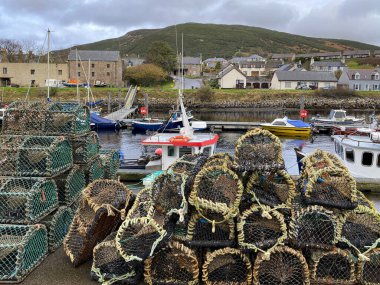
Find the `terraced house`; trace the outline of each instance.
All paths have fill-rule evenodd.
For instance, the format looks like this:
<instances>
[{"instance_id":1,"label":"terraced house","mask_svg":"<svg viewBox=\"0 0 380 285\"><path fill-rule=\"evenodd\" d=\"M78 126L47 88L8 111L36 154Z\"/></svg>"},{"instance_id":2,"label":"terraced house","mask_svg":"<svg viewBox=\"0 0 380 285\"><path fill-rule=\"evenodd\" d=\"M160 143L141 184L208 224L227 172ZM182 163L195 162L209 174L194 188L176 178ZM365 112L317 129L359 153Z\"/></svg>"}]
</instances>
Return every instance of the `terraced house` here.
<instances>
[{"instance_id":1,"label":"terraced house","mask_svg":"<svg viewBox=\"0 0 380 285\"><path fill-rule=\"evenodd\" d=\"M340 78L338 83L341 87L346 88L351 90L364 91L372 91L370 90L380 91L380 69L354 69L346 71L342 74Z\"/></svg>"}]
</instances>

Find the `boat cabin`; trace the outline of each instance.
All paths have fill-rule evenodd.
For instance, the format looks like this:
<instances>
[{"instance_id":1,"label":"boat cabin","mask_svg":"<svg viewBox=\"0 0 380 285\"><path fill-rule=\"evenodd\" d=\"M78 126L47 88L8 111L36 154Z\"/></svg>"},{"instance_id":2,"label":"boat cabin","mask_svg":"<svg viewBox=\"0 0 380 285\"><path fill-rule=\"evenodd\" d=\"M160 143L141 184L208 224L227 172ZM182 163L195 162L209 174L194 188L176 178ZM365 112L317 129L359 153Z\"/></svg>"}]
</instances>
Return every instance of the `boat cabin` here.
<instances>
[{"instance_id":1,"label":"boat cabin","mask_svg":"<svg viewBox=\"0 0 380 285\"><path fill-rule=\"evenodd\" d=\"M331 110L328 118L331 120L340 121L340 120L344 121L346 117L346 111L344 110L338 109L340 110L333 110L335 109Z\"/></svg>"},{"instance_id":2,"label":"boat cabin","mask_svg":"<svg viewBox=\"0 0 380 285\"><path fill-rule=\"evenodd\" d=\"M335 152L349 169L353 176L361 178L380 178L380 137L372 134L371 136L355 136L333 135Z\"/></svg>"},{"instance_id":3,"label":"boat cabin","mask_svg":"<svg viewBox=\"0 0 380 285\"><path fill-rule=\"evenodd\" d=\"M146 169L162 170L166 170L179 158L186 154L199 154L201 153L207 156L211 156L215 151L216 146L219 136L216 134L203 134L205 133L194 134L193 138L190 139L184 136L180 135L180 136L167 133L160 133L152 136L142 141L142 145L152 145L161 147L162 151L162 155L160 160L155 161L151 161L147 164Z\"/></svg>"}]
</instances>

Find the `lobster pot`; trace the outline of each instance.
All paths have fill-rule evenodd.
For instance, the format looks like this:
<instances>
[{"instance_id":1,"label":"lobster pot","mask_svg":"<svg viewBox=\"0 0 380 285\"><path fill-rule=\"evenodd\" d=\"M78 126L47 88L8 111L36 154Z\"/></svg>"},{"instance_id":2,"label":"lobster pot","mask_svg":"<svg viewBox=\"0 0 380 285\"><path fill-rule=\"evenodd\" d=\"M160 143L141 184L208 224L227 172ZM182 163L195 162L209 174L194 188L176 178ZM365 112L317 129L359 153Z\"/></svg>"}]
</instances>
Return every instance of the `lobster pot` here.
<instances>
[{"instance_id":1,"label":"lobster pot","mask_svg":"<svg viewBox=\"0 0 380 285\"><path fill-rule=\"evenodd\" d=\"M260 173L256 172L251 175L247 184L246 190L249 194L253 196L254 200L258 201L259 203L273 207L280 206L290 206L293 199L295 195L295 185L289 174L284 170L277 170L277 171L266 173Z\"/></svg>"},{"instance_id":2,"label":"lobster pot","mask_svg":"<svg viewBox=\"0 0 380 285\"><path fill-rule=\"evenodd\" d=\"M231 155L227 153L223 152L224 153L217 153L207 158L206 162L204 165L204 167L223 166L224 166L230 169L233 169L233 159Z\"/></svg>"},{"instance_id":3,"label":"lobster pot","mask_svg":"<svg viewBox=\"0 0 380 285\"><path fill-rule=\"evenodd\" d=\"M340 169L347 169L341 161L337 156L329 152L320 150L319 148L312 153L308 155L302 160L303 164L303 168L301 172L301 177L313 176L313 173L315 173L322 169L327 168L334 167Z\"/></svg>"},{"instance_id":4,"label":"lobster pot","mask_svg":"<svg viewBox=\"0 0 380 285\"><path fill-rule=\"evenodd\" d=\"M119 154L117 150L105 150L101 149L99 153L100 158L104 167L104 178L109 179L116 179L118 168L119 170L120 164L120 158Z\"/></svg>"},{"instance_id":5,"label":"lobster pot","mask_svg":"<svg viewBox=\"0 0 380 285\"><path fill-rule=\"evenodd\" d=\"M361 191L357 191L356 193L357 197L357 202L359 206L363 206L371 209L372 210L377 211L375 206L373 202L368 199Z\"/></svg>"},{"instance_id":6,"label":"lobster pot","mask_svg":"<svg viewBox=\"0 0 380 285\"><path fill-rule=\"evenodd\" d=\"M302 183L307 186L301 191L305 203L311 205L318 205L343 209L354 209L357 205L357 197L356 182L350 173L344 168L340 169L335 167L328 167L319 170L306 180Z\"/></svg>"},{"instance_id":7,"label":"lobster pot","mask_svg":"<svg viewBox=\"0 0 380 285\"><path fill-rule=\"evenodd\" d=\"M227 247L215 251L211 253L206 253L206 259L202 267L202 279L207 285L212 284L252 284L252 268L251 263L248 257L239 250Z\"/></svg>"},{"instance_id":8,"label":"lobster pot","mask_svg":"<svg viewBox=\"0 0 380 285\"><path fill-rule=\"evenodd\" d=\"M85 173L86 183L87 184L99 179L103 179L104 177L104 168L101 160L99 156L100 155L96 155L91 161L84 165L80 166L82 171Z\"/></svg>"},{"instance_id":9,"label":"lobster pot","mask_svg":"<svg viewBox=\"0 0 380 285\"><path fill-rule=\"evenodd\" d=\"M151 285L156 284L176 284L181 285L194 284L198 284L199 272L199 267L197 258L194 252L182 244L171 240L166 247L158 252L153 256L145 260L144 265L144 280L146 283Z\"/></svg>"},{"instance_id":10,"label":"lobster pot","mask_svg":"<svg viewBox=\"0 0 380 285\"><path fill-rule=\"evenodd\" d=\"M86 182L84 173L78 165L74 165L71 169L64 173L54 178L55 183L56 182L58 190L58 196L59 204L68 206L72 204L76 200L78 199L82 191L86 187Z\"/></svg>"},{"instance_id":11,"label":"lobster pot","mask_svg":"<svg viewBox=\"0 0 380 285\"><path fill-rule=\"evenodd\" d=\"M155 209L154 210L153 202L151 194L151 188L149 187L141 190L140 190L135 199L132 205L132 206L128 212L126 219L131 219L152 216Z\"/></svg>"},{"instance_id":12,"label":"lobster pot","mask_svg":"<svg viewBox=\"0 0 380 285\"><path fill-rule=\"evenodd\" d=\"M122 183L112 180L97 180L89 185L83 192L80 204L76 212L68 233L64 241L64 246L66 254L70 257L71 261L76 267L91 258L93 248L116 228L121 222L121 214L127 206L131 196L131 192Z\"/></svg>"},{"instance_id":13,"label":"lobster pot","mask_svg":"<svg viewBox=\"0 0 380 285\"><path fill-rule=\"evenodd\" d=\"M282 156L282 152L281 143L278 137L266 130L255 128L239 138L236 144L234 166L239 172L248 171L269 171L284 168L284 162Z\"/></svg>"},{"instance_id":14,"label":"lobster pot","mask_svg":"<svg viewBox=\"0 0 380 285\"><path fill-rule=\"evenodd\" d=\"M209 168L204 168L196 175L193 189L190 195L189 201L196 209L199 213L203 213L206 211L210 211L222 214L226 220L234 217L237 215L243 191L243 185L236 173L224 167L211 167Z\"/></svg>"},{"instance_id":15,"label":"lobster pot","mask_svg":"<svg viewBox=\"0 0 380 285\"><path fill-rule=\"evenodd\" d=\"M354 259L349 251L342 250L335 247L332 251L312 251L308 258L311 284L318 284L323 285L327 284L356 285L355 264Z\"/></svg>"},{"instance_id":16,"label":"lobster pot","mask_svg":"<svg viewBox=\"0 0 380 285\"><path fill-rule=\"evenodd\" d=\"M95 156L99 153L99 141L97 133L92 131L86 134L73 136L70 137L69 140L72 145L73 149L73 155L74 163L83 164L87 163Z\"/></svg>"},{"instance_id":17,"label":"lobster pot","mask_svg":"<svg viewBox=\"0 0 380 285\"><path fill-rule=\"evenodd\" d=\"M186 178L185 191L185 197L188 198L191 191L194 183L195 175L199 172L206 161L207 157L201 154L186 154L181 157L174 162L167 171L172 172L179 174L183 174Z\"/></svg>"},{"instance_id":18,"label":"lobster pot","mask_svg":"<svg viewBox=\"0 0 380 285\"><path fill-rule=\"evenodd\" d=\"M272 210L268 207L264 206L260 207L258 206L254 206L244 212L237 223L238 239L239 246L244 249L247 249L255 251L260 250L267 250L286 240L287 236L287 228L282 214L276 210Z\"/></svg>"},{"instance_id":19,"label":"lobster pot","mask_svg":"<svg viewBox=\"0 0 380 285\"><path fill-rule=\"evenodd\" d=\"M187 209L187 203L184 192L185 188L186 178L182 175L173 173L165 172L157 177L153 182L151 189L152 196L154 208L163 215L170 215L175 213L179 213L185 209Z\"/></svg>"},{"instance_id":20,"label":"lobster pot","mask_svg":"<svg viewBox=\"0 0 380 285\"><path fill-rule=\"evenodd\" d=\"M357 273L357 279L360 284L367 285L379 285L380 283L380 249L376 249L371 252L366 254L367 259L369 260L360 259L358 260Z\"/></svg>"},{"instance_id":21,"label":"lobster pot","mask_svg":"<svg viewBox=\"0 0 380 285\"><path fill-rule=\"evenodd\" d=\"M0 181L0 223L15 224L32 224L37 222L57 208L58 204L58 197L56 185L52 179L36 178L6 178Z\"/></svg>"},{"instance_id":22,"label":"lobster pot","mask_svg":"<svg viewBox=\"0 0 380 285\"><path fill-rule=\"evenodd\" d=\"M366 207L362 206L358 206L355 210L347 213L344 220L342 228L342 241L346 243L349 246L360 252L357 253L362 253L368 250L380 237L380 217L379 213Z\"/></svg>"},{"instance_id":23,"label":"lobster pot","mask_svg":"<svg viewBox=\"0 0 380 285\"><path fill-rule=\"evenodd\" d=\"M163 247L169 237L165 229L151 217L144 217L124 221L117 232L116 241L116 246L119 252L125 261L142 261L151 256L158 250Z\"/></svg>"},{"instance_id":24,"label":"lobster pot","mask_svg":"<svg viewBox=\"0 0 380 285\"><path fill-rule=\"evenodd\" d=\"M21 282L34 268L38 266L47 254L48 250L47 232L45 226L39 224L37 225L32 225L28 226L24 225L0 225L0 283L7 282Z\"/></svg>"},{"instance_id":25,"label":"lobster pot","mask_svg":"<svg viewBox=\"0 0 380 285\"><path fill-rule=\"evenodd\" d=\"M65 138L61 137L31 136L24 137L16 136L2 136L0 139L0 153L3 162L0 171L0 176L18 176L27 177L31 176L46 177L51 177L64 172L70 168L73 164L72 149L69 143Z\"/></svg>"},{"instance_id":26,"label":"lobster pot","mask_svg":"<svg viewBox=\"0 0 380 285\"><path fill-rule=\"evenodd\" d=\"M62 245L64 239L70 227L73 218L73 214L72 210L68 207L63 206L40 222L45 225L47 229L48 239L48 246L49 252L53 252Z\"/></svg>"},{"instance_id":27,"label":"lobster pot","mask_svg":"<svg viewBox=\"0 0 380 285\"><path fill-rule=\"evenodd\" d=\"M94 248L93 255L93 261L91 271L91 277L100 283L112 284L118 282L118 284L138 284L143 275L143 263L138 261L132 261L126 262L122 256L119 253L116 247L115 237L117 232L113 232L103 241Z\"/></svg>"},{"instance_id":28,"label":"lobster pot","mask_svg":"<svg viewBox=\"0 0 380 285\"><path fill-rule=\"evenodd\" d=\"M260 252L255 261L253 269L253 285L306 285L310 284L308 264L301 252L285 246L278 246L272 251L269 256L265 253Z\"/></svg>"},{"instance_id":29,"label":"lobster pot","mask_svg":"<svg viewBox=\"0 0 380 285\"><path fill-rule=\"evenodd\" d=\"M15 135L35 135L42 134L44 130L46 109L47 107L46 103L40 102L17 101L10 104L7 109L4 116L2 126L2 134Z\"/></svg>"},{"instance_id":30,"label":"lobster pot","mask_svg":"<svg viewBox=\"0 0 380 285\"><path fill-rule=\"evenodd\" d=\"M90 112L87 106L82 105L76 102L56 102L58 103L53 103L48 106L46 113L44 129L44 133L51 135L69 135L82 134L86 133L90 131Z\"/></svg>"},{"instance_id":31,"label":"lobster pot","mask_svg":"<svg viewBox=\"0 0 380 285\"><path fill-rule=\"evenodd\" d=\"M186 239L191 246L200 247L218 247L231 246L235 245L235 224L233 219L225 219L221 214L208 211L207 213L207 218L206 218L198 213L192 213L188 226Z\"/></svg>"},{"instance_id":32,"label":"lobster pot","mask_svg":"<svg viewBox=\"0 0 380 285\"><path fill-rule=\"evenodd\" d=\"M341 232L341 227L338 222L338 218L330 211L320 206L311 206L298 210L293 210L292 215L292 219L289 226L289 234L295 246L303 248L312 248L331 249L339 240Z\"/></svg>"}]
</instances>

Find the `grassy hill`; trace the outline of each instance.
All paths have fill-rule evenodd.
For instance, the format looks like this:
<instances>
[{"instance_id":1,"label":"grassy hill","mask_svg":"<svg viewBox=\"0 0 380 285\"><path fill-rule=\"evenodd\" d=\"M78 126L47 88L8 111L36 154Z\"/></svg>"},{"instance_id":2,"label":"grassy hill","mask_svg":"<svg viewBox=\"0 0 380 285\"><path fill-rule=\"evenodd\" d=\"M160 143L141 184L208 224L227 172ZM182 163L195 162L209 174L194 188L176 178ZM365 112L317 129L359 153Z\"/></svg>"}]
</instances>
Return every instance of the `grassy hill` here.
<instances>
[{"instance_id":1,"label":"grassy hill","mask_svg":"<svg viewBox=\"0 0 380 285\"><path fill-rule=\"evenodd\" d=\"M368 49L372 50L380 48L376 46L359 42L339 39L327 39L307 37L280 32L262 28L238 25L201 24L197 23L184 23L176 26L178 34L178 43L180 44L181 33L184 33L184 47L185 55L190 56L198 56L202 54L203 58L212 57L221 57L230 58L238 52L247 54L256 53L265 55L269 53L302 53L332 51L363 49ZM163 41L168 42L175 50L176 46L176 40L175 25L160 29L144 29L132 31L119 38L110 39L78 46L77 49L102 50L117 50L121 51L122 56L134 54L144 56L153 41Z\"/></svg>"}]
</instances>

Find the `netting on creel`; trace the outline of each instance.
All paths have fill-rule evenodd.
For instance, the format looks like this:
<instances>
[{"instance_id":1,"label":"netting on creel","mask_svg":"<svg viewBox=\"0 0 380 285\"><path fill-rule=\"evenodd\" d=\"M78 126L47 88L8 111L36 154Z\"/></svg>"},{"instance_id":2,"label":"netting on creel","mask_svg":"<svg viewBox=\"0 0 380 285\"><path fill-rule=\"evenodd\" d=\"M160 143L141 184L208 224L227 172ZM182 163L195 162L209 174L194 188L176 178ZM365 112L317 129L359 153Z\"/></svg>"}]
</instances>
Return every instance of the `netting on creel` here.
<instances>
[{"instance_id":1,"label":"netting on creel","mask_svg":"<svg viewBox=\"0 0 380 285\"><path fill-rule=\"evenodd\" d=\"M331 167L335 167L341 169L347 169L338 157L330 152L318 149L313 152L302 159L303 167L302 166L301 176L308 176L322 169Z\"/></svg>"},{"instance_id":2,"label":"netting on creel","mask_svg":"<svg viewBox=\"0 0 380 285\"><path fill-rule=\"evenodd\" d=\"M205 219L200 213L193 212L188 223L187 231L186 240L191 246L200 247L210 247L235 246L235 224L233 218L225 219L222 214L218 213L214 213L210 211L205 212L207 219Z\"/></svg>"},{"instance_id":3,"label":"netting on creel","mask_svg":"<svg viewBox=\"0 0 380 285\"><path fill-rule=\"evenodd\" d=\"M128 206L132 193L126 186L119 182L112 180L96 180L88 186L83 192L80 204L76 212L68 234L64 241L64 248L72 263L77 266L89 259L92 255L92 251L96 244L101 241L117 227L121 223L121 219L125 214L125 210Z\"/></svg>"},{"instance_id":4,"label":"netting on creel","mask_svg":"<svg viewBox=\"0 0 380 285\"><path fill-rule=\"evenodd\" d=\"M99 154L100 159L101 159L104 170L104 178L107 179L116 179L118 168L119 170L120 164L120 156L118 150L112 149L114 150L110 150L100 149Z\"/></svg>"},{"instance_id":5,"label":"netting on creel","mask_svg":"<svg viewBox=\"0 0 380 285\"><path fill-rule=\"evenodd\" d=\"M359 254L364 253L371 250L373 247L377 247L377 244L380 243L380 214L375 211L363 206L359 206L354 210L346 213L343 223L341 236L341 240L349 246Z\"/></svg>"},{"instance_id":6,"label":"netting on creel","mask_svg":"<svg viewBox=\"0 0 380 285\"><path fill-rule=\"evenodd\" d=\"M366 259L360 259L358 260L357 269L357 279L360 284L367 285L379 285L380 283L380 249L375 249L369 253L366 254Z\"/></svg>"},{"instance_id":7,"label":"netting on creel","mask_svg":"<svg viewBox=\"0 0 380 285\"><path fill-rule=\"evenodd\" d=\"M337 248L335 248L329 251L321 251L319 250L310 252L308 258L311 284L318 284L322 285L327 284L352 285L356 285L355 262L351 252Z\"/></svg>"},{"instance_id":8,"label":"netting on creel","mask_svg":"<svg viewBox=\"0 0 380 285\"><path fill-rule=\"evenodd\" d=\"M332 212L320 206L308 206L307 208L297 209L293 209L292 214L292 219L289 226L289 235L296 247L307 248L312 248L331 249L339 240L341 232L341 226L340 217L338 217Z\"/></svg>"},{"instance_id":9,"label":"netting on creel","mask_svg":"<svg viewBox=\"0 0 380 285\"><path fill-rule=\"evenodd\" d=\"M73 136L69 137L69 140L72 145L73 149L73 155L74 163L83 164L87 163L95 156L99 153L99 147L100 149L99 141L97 133L92 131L86 134L78 135Z\"/></svg>"},{"instance_id":10,"label":"netting on creel","mask_svg":"<svg viewBox=\"0 0 380 285\"><path fill-rule=\"evenodd\" d=\"M357 191L356 193L357 197L357 202L359 206L364 206L376 211L377 211L375 206L373 202L368 199L361 191Z\"/></svg>"},{"instance_id":11,"label":"netting on creel","mask_svg":"<svg viewBox=\"0 0 380 285\"><path fill-rule=\"evenodd\" d=\"M18 136L0 136L0 153L2 165L0 169L0 176L19 176L26 177L30 176L49 177L57 175L69 169L73 165L72 148L68 141L63 137L31 136L22 137Z\"/></svg>"},{"instance_id":12,"label":"netting on creel","mask_svg":"<svg viewBox=\"0 0 380 285\"><path fill-rule=\"evenodd\" d=\"M304 189L301 190L302 196L305 203L308 204L318 205L343 209L354 209L357 205L357 196L356 181L348 171L344 168L340 169L335 167L325 167L313 173L313 174L303 181Z\"/></svg>"},{"instance_id":13,"label":"netting on creel","mask_svg":"<svg viewBox=\"0 0 380 285\"><path fill-rule=\"evenodd\" d=\"M228 153L223 152L219 153L216 153L211 156L207 158L206 162L204 165L204 167L223 166L228 167L226 168L232 169L233 167L233 157Z\"/></svg>"},{"instance_id":14,"label":"netting on creel","mask_svg":"<svg viewBox=\"0 0 380 285\"><path fill-rule=\"evenodd\" d=\"M243 185L236 173L225 167L207 167L209 168L204 168L195 176L194 186L189 199L189 203L193 205L200 214L208 210L213 212L222 214L226 220L234 217L238 214L238 209L243 191Z\"/></svg>"},{"instance_id":15,"label":"netting on creel","mask_svg":"<svg viewBox=\"0 0 380 285\"><path fill-rule=\"evenodd\" d=\"M130 261L134 260L139 261L143 261L164 246L169 236L164 228L151 217L143 217L129 220L128 219L123 222L118 231L116 238L116 246L120 254L121 254L125 261Z\"/></svg>"},{"instance_id":16,"label":"netting on creel","mask_svg":"<svg viewBox=\"0 0 380 285\"><path fill-rule=\"evenodd\" d=\"M151 188L149 187L148 187L141 190L140 190L135 199L132 206L128 212L126 218L127 219L131 219L145 217L151 217L153 214L155 209L154 208L153 204Z\"/></svg>"},{"instance_id":17,"label":"netting on creel","mask_svg":"<svg viewBox=\"0 0 380 285\"><path fill-rule=\"evenodd\" d=\"M252 284L252 266L250 261L248 257L239 250L237 249L226 247L206 254L206 259L202 267L202 278L203 282L208 285L215 284L237 284Z\"/></svg>"},{"instance_id":18,"label":"netting on creel","mask_svg":"<svg viewBox=\"0 0 380 285\"><path fill-rule=\"evenodd\" d=\"M55 209L58 205L58 197L56 185L52 179L36 178L5 178L0 180L0 223L21 224L21 223L28 224L36 223Z\"/></svg>"},{"instance_id":19,"label":"netting on creel","mask_svg":"<svg viewBox=\"0 0 380 285\"><path fill-rule=\"evenodd\" d=\"M308 265L302 253L286 246L279 246L272 251L269 257L264 253L259 253L255 261L253 269L253 284L258 285L306 285L310 284Z\"/></svg>"},{"instance_id":20,"label":"netting on creel","mask_svg":"<svg viewBox=\"0 0 380 285\"><path fill-rule=\"evenodd\" d=\"M267 206L256 206L258 205L252 207L241 215L237 224L238 238L239 247L247 249L264 252L262 251L269 250L287 239L287 228L284 220L284 216L279 212Z\"/></svg>"},{"instance_id":21,"label":"netting on creel","mask_svg":"<svg viewBox=\"0 0 380 285\"><path fill-rule=\"evenodd\" d=\"M258 201L259 203L273 207L282 206L290 206L293 199L295 195L295 185L289 174L283 170L278 170L273 172L263 173L254 172L249 179L245 191L252 195L253 195L254 200Z\"/></svg>"},{"instance_id":22,"label":"netting on creel","mask_svg":"<svg viewBox=\"0 0 380 285\"><path fill-rule=\"evenodd\" d=\"M23 225L0 225L0 283L5 282L21 282L27 275L31 271L43 260L47 253L48 249L47 232L45 226L38 224L29 226Z\"/></svg>"},{"instance_id":23,"label":"netting on creel","mask_svg":"<svg viewBox=\"0 0 380 285\"><path fill-rule=\"evenodd\" d=\"M86 164L80 166L81 170L85 173L86 183L87 184L99 179L103 179L105 174L103 165L99 155L97 155L90 161Z\"/></svg>"},{"instance_id":24,"label":"netting on creel","mask_svg":"<svg viewBox=\"0 0 380 285\"><path fill-rule=\"evenodd\" d=\"M46 113L45 123L45 127L44 129L45 133L49 133L51 135L67 135L82 134L88 132L90 129L90 112L88 107L76 102L57 102L48 105Z\"/></svg>"},{"instance_id":25,"label":"netting on creel","mask_svg":"<svg viewBox=\"0 0 380 285\"><path fill-rule=\"evenodd\" d=\"M60 205L67 205L65 206L71 205L74 201L78 199L82 191L86 187L86 182L84 173L78 165L74 165L71 169L64 173L58 176L54 177L54 182L55 180L58 190L58 199Z\"/></svg>"},{"instance_id":26,"label":"netting on creel","mask_svg":"<svg viewBox=\"0 0 380 285\"><path fill-rule=\"evenodd\" d=\"M45 225L47 229L48 239L48 244L49 252L53 252L62 245L64 239L69 230L73 217L73 213L71 209L65 206L61 206L58 210L51 214L40 222Z\"/></svg>"},{"instance_id":27,"label":"netting on creel","mask_svg":"<svg viewBox=\"0 0 380 285\"><path fill-rule=\"evenodd\" d=\"M199 272L198 260L194 252L190 249L179 242L171 241L168 245L153 256L145 260L144 265L144 280L148 285L159 284L178 284L176 285L187 284L192 285L198 284Z\"/></svg>"},{"instance_id":28,"label":"netting on creel","mask_svg":"<svg viewBox=\"0 0 380 285\"><path fill-rule=\"evenodd\" d=\"M116 232L113 232L103 241L94 248L93 255L93 261L91 271L91 277L103 284L112 284L116 283L121 284L138 284L138 283L142 276L143 270L143 263L138 261L132 261L126 262L117 249L115 240Z\"/></svg>"},{"instance_id":29,"label":"netting on creel","mask_svg":"<svg viewBox=\"0 0 380 285\"><path fill-rule=\"evenodd\" d=\"M186 174L180 174L165 172L157 177L153 182L151 186L151 192L153 203L154 208L163 215L169 216L173 214L178 214L183 219L184 214L186 214L188 206L187 201L185 196L185 192Z\"/></svg>"},{"instance_id":30,"label":"netting on creel","mask_svg":"<svg viewBox=\"0 0 380 285\"><path fill-rule=\"evenodd\" d=\"M256 128L248 132L239 138L236 144L234 166L239 171L265 171L284 168L284 162L282 156L281 140L267 130Z\"/></svg>"},{"instance_id":31,"label":"netting on creel","mask_svg":"<svg viewBox=\"0 0 380 285\"><path fill-rule=\"evenodd\" d=\"M21 101L17 101L10 104L7 109L4 116L3 120L2 129L2 134L6 134L15 135L19 134L22 135L30 135L43 134L45 127L45 119L47 106L45 102L35 102Z\"/></svg>"}]
</instances>

